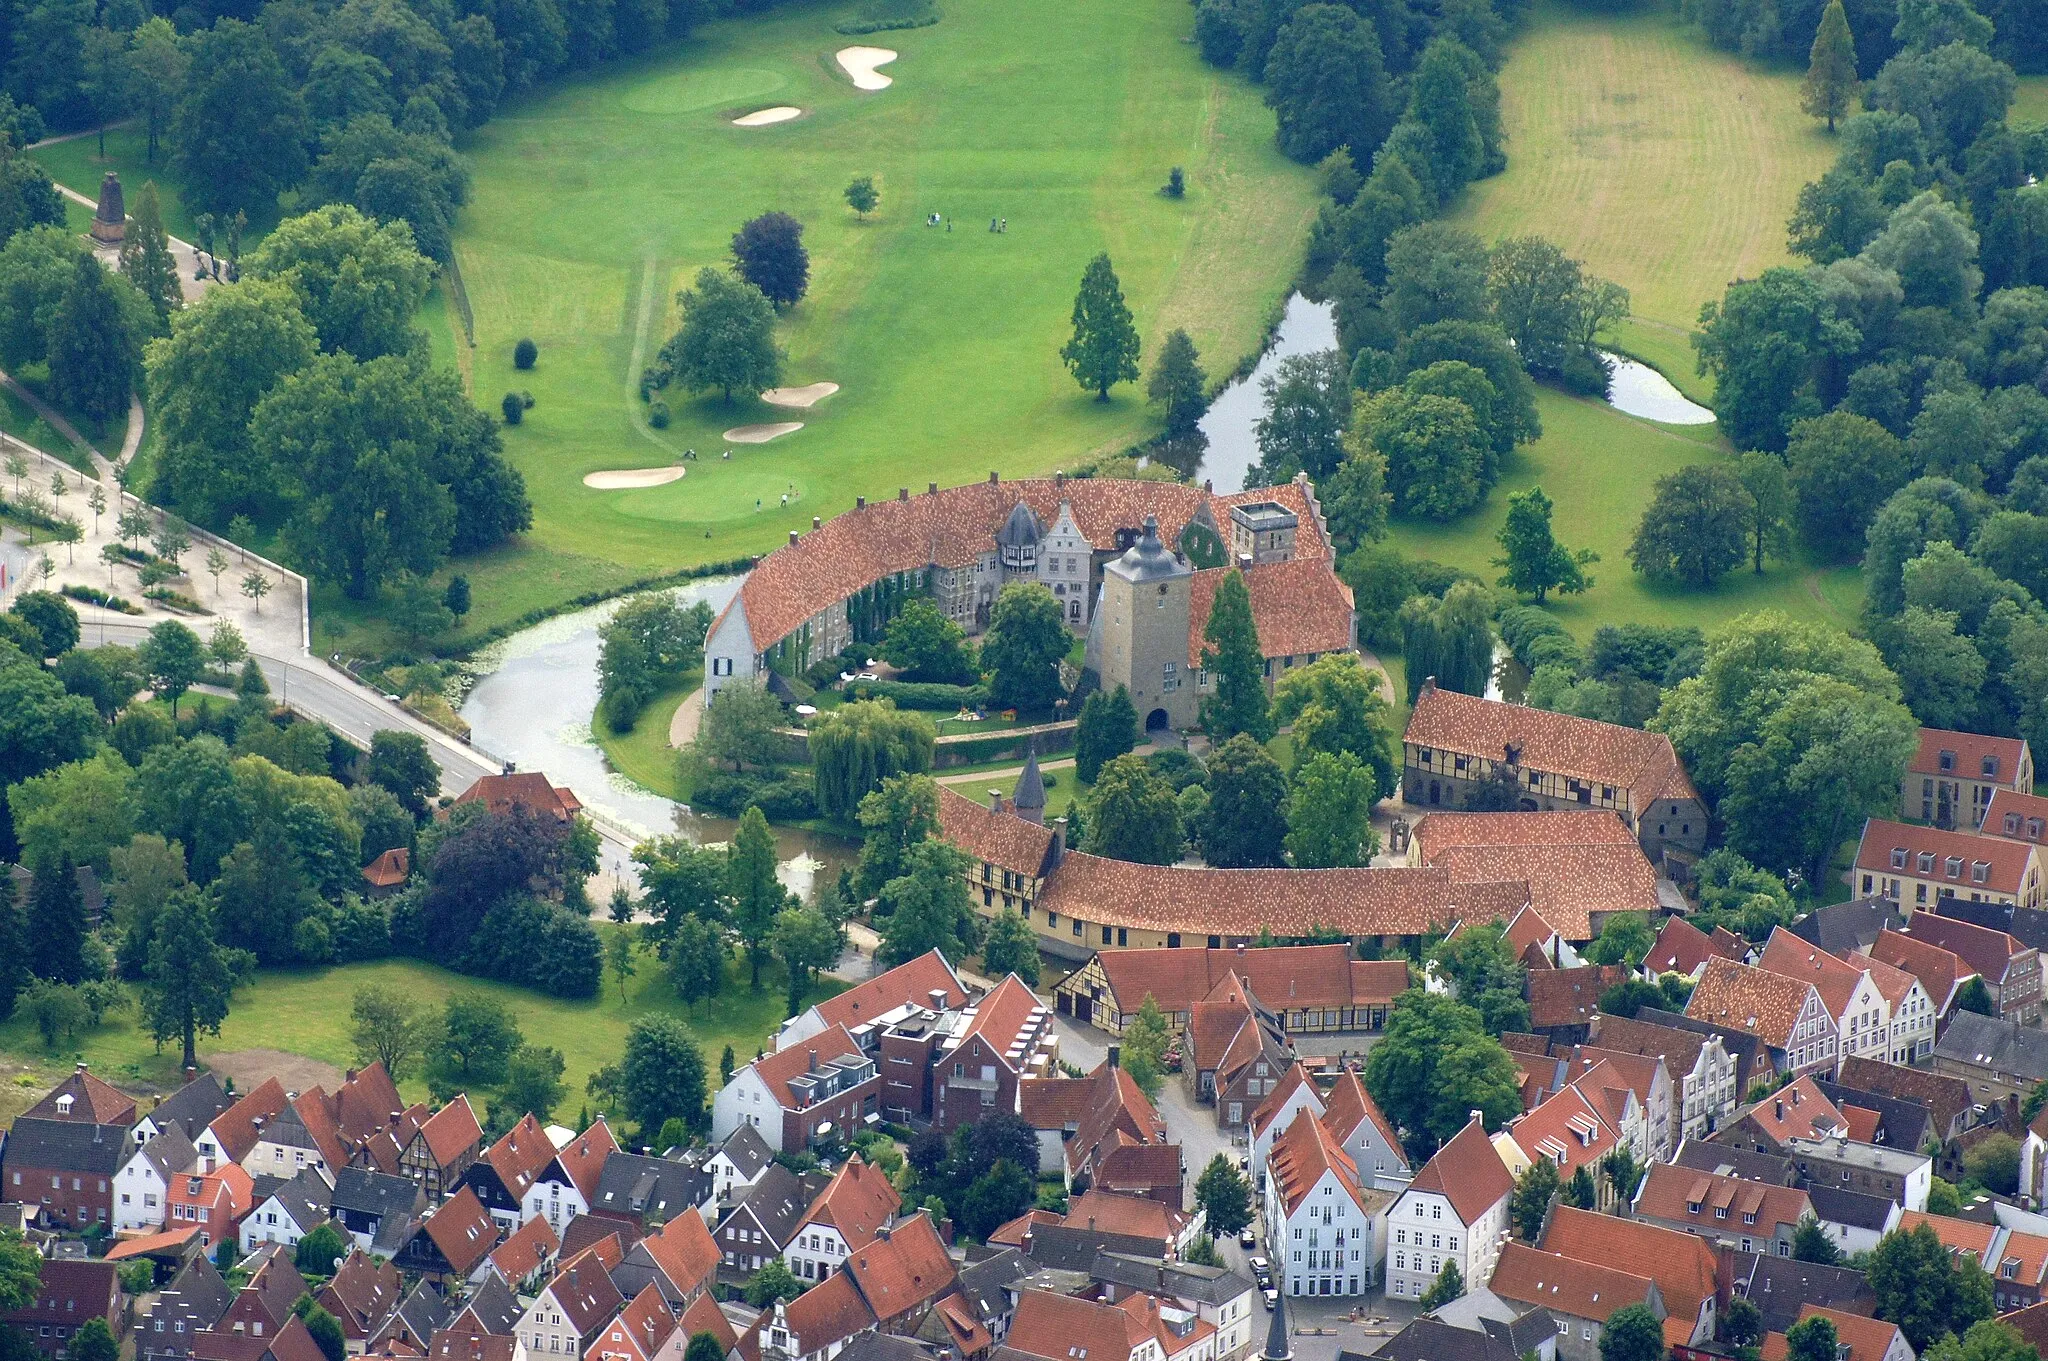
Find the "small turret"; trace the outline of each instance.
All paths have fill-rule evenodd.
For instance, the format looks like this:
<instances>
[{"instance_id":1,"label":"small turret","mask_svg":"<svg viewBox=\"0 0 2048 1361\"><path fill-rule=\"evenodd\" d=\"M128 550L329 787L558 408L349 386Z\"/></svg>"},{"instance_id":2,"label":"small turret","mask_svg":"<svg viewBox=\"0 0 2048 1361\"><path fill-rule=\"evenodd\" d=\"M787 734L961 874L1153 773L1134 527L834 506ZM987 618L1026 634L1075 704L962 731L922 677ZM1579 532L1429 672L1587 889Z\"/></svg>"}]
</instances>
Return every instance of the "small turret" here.
<instances>
[{"instance_id":1,"label":"small turret","mask_svg":"<svg viewBox=\"0 0 2048 1361\"><path fill-rule=\"evenodd\" d=\"M1028 750L1026 764L1017 784L1011 800L1011 807L1016 816L1033 823L1042 825L1046 806L1046 794L1042 776L1033 743Z\"/></svg>"}]
</instances>

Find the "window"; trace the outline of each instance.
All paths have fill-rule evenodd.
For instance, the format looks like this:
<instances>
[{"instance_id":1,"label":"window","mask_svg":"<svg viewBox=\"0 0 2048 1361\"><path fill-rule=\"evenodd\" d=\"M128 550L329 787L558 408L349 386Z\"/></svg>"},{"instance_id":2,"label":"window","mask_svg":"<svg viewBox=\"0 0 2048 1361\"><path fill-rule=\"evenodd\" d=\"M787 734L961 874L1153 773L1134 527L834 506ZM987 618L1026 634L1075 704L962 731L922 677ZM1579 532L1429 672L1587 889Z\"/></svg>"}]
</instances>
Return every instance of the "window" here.
<instances>
[{"instance_id":1,"label":"window","mask_svg":"<svg viewBox=\"0 0 2048 1361\"><path fill-rule=\"evenodd\" d=\"M1999 761L1997 755L1986 755L1981 758L1980 765L1981 774L1988 778L1995 778L1998 774Z\"/></svg>"},{"instance_id":2,"label":"window","mask_svg":"<svg viewBox=\"0 0 2048 1361\"><path fill-rule=\"evenodd\" d=\"M1951 750L1941 750L1938 757L1938 768L1944 772L1952 772L1956 767L1956 753Z\"/></svg>"}]
</instances>

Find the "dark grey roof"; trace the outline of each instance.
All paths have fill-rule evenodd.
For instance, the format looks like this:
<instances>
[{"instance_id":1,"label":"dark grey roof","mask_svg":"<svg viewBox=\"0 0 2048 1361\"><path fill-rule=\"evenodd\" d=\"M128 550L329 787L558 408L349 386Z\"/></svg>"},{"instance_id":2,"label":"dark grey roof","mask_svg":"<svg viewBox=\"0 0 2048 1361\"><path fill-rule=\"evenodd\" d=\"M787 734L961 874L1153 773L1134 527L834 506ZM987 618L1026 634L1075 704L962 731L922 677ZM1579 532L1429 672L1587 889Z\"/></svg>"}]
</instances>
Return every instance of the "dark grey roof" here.
<instances>
[{"instance_id":1,"label":"dark grey roof","mask_svg":"<svg viewBox=\"0 0 2048 1361\"><path fill-rule=\"evenodd\" d=\"M1932 1132L1932 1117L1927 1108L1919 1103L1825 1081L1816 1080L1817 1088L1839 1107L1848 1104L1874 1111L1880 1117L1876 1142L1891 1147L1916 1151L1924 1147Z\"/></svg>"},{"instance_id":2,"label":"dark grey roof","mask_svg":"<svg viewBox=\"0 0 2048 1361\"><path fill-rule=\"evenodd\" d=\"M1189 574L1192 570L1179 560L1160 540L1156 516L1147 514L1143 535L1122 556L1108 563L1104 569L1128 581L1142 582Z\"/></svg>"},{"instance_id":3,"label":"dark grey roof","mask_svg":"<svg viewBox=\"0 0 2048 1361\"><path fill-rule=\"evenodd\" d=\"M1022 1280L1033 1270L1033 1264L1019 1249L1004 1248L961 1269L958 1273L959 1285L983 1322L1010 1313L1014 1306L1013 1296Z\"/></svg>"},{"instance_id":4,"label":"dark grey roof","mask_svg":"<svg viewBox=\"0 0 2048 1361\"><path fill-rule=\"evenodd\" d=\"M812 1202L798 1177L782 1164L775 1164L768 1169L755 1184L742 1193L727 1217L744 1212L750 1215L778 1252L787 1246L796 1227Z\"/></svg>"},{"instance_id":5,"label":"dark grey roof","mask_svg":"<svg viewBox=\"0 0 2048 1361\"><path fill-rule=\"evenodd\" d=\"M455 1306L430 1284L422 1279L401 1302L393 1315L372 1339L372 1344L391 1334L396 1324L402 1323L405 1330L424 1344L431 1341L433 1332L440 1328L455 1313Z\"/></svg>"},{"instance_id":6,"label":"dark grey roof","mask_svg":"<svg viewBox=\"0 0 2048 1361\"><path fill-rule=\"evenodd\" d=\"M2048 949L2048 913L2039 909L1988 902L1964 901L1952 896L1943 896L1936 903L1937 915L2008 933L2025 946L2039 950Z\"/></svg>"},{"instance_id":7,"label":"dark grey roof","mask_svg":"<svg viewBox=\"0 0 2048 1361\"><path fill-rule=\"evenodd\" d=\"M184 1320L187 1333L212 1327L231 1306L234 1295L210 1260L203 1253L192 1257L158 1296L156 1301L144 1316L148 1319Z\"/></svg>"},{"instance_id":8,"label":"dark grey roof","mask_svg":"<svg viewBox=\"0 0 2048 1361\"><path fill-rule=\"evenodd\" d=\"M131 1151L125 1127L22 1116L13 1123L4 1148L4 1163L9 1167L43 1169L113 1175Z\"/></svg>"},{"instance_id":9,"label":"dark grey roof","mask_svg":"<svg viewBox=\"0 0 2048 1361\"><path fill-rule=\"evenodd\" d=\"M488 1273L485 1281L463 1307L463 1311L474 1312L485 1332L499 1336L514 1336L523 1310L512 1290L496 1271Z\"/></svg>"},{"instance_id":10,"label":"dark grey roof","mask_svg":"<svg viewBox=\"0 0 2048 1361\"><path fill-rule=\"evenodd\" d=\"M1516 1361L1526 1351L1533 1351L1544 1335L1557 1336L1556 1325L1545 1311L1536 1308L1512 1325L1489 1319L1487 1330L1458 1328L1428 1315L1414 1320L1382 1345L1376 1355L1377 1361ZM1339 1352L1339 1361L1373 1361L1360 1352ZM1518 1348L1513 1339L1519 1336L1525 1344Z\"/></svg>"},{"instance_id":11,"label":"dark grey roof","mask_svg":"<svg viewBox=\"0 0 2048 1361\"><path fill-rule=\"evenodd\" d=\"M1847 1268L1821 1265L1767 1255L1735 1253L1732 1277L1736 1293L1747 1297L1762 1312L1765 1331L1783 1332L1796 1322L1805 1303L1868 1316L1874 1312L1876 1300L1863 1273Z\"/></svg>"},{"instance_id":12,"label":"dark grey roof","mask_svg":"<svg viewBox=\"0 0 2048 1361\"><path fill-rule=\"evenodd\" d=\"M1557 1334L1556 1320L1544 1309L1536 1306L1510 1321L1487 1318L1480 1319L1481 1325L1491 1339L1506 1342L1517 1357L1533 1352L1543 1340Z\"/></svg>"},{"instance_id":13,"label":"dark grey roof","mask_svg":"<svg viewBox=\"0 0 2048 1361\"><path fill-rule=\"evenodd\" d=\"M869 1332L856 1336L838 1355L851 1361L933 1361L939 1355L935 1349L913 1338L876 1332Z\"/></svg>"},{"instance_id":14,"label":"dark grey roof","mask_svg":"<svg viewBox=\"0 0 2048 1361\"><path fill-rule=\"evenodd\" d=\"M386 1218L408 1216L422 1196L421 1188L409 1178L381 1173L372 1170L352 1167L337 1169L329 1203L336 1208L345 1208L368 1215Z\"/></svg>"},{"instance_id":15,"label":"dark grey roof","mask_svg":"<svg viewBox=\"0 0 2048 1361\"><path fill-rule=\"evenodd\" d=\"M1791 1185L1796 1177L1791 1158L1750 1151L1697 1139L1686 1139L1672 1161L1678 1165L1694 1170L1721 1174L1776 1185Z\"/></svg>"},{"instance_id":16,"label":"dark grey roof","mask_svg":"<svg viewBox=\"0 0 2048 1361\"><path fill-rule=\"evenodd\" d=\"M1829 953L1838 955L1850 950L1867 952L1873 947L1881 929L1902 930L1905 919L1897 903L1880 894L1815 909L1788 928L1799 938Z\"/></svg>"},{"instance_id":17,"label":"dark grey roof","mask_svg":"<svg viewBox=\"0 0 2048 1361\"><path fill-rule=\"evenodd\" d=\"M100 920L104 914L106 903L104 890L92 865L82 864L76 866L76 877L84 910L89 920ZM16 902L26 904L32 891L34 878L32 871L21 865L7 867L16 887Z\"/></svg>"},{"instance_id":18,"label":"dark grey roof","mask_svg":"<svg viewBox=\"0 0 2048 1361\"><path fill-rule=\"evenodd\" d=\"M1042 810L1046 807L1046 792L1035 749L1035 742L1029 746L1026 763L1014 791L1012 802L1017 809Z\"/></svg>"},{"instance_id":19,"label":"dark grey roof","mask_svg":"<svg viewBox=\"0 0 2048 1361\"><path fill-rule=\"evenodd\" d=\"M258 1142L275 1144L281 1146L317 1151L318 1146L293 1105L288 1102L281 1111L256 1129L256 1138Z\"/></svg>"},{"instance_id":20,"label":"dark grey roof","mask_svg":"<svg viewBox=\"0 0 2048 1361\"><path fill-rule=\"evenodd\" d=\"M324 1179L310 1167L279 1185L269 1192L302 1231L309 1231L330 1219L331 1192ZM253 1202L260 1206L264 1199L259 1197Z\"/></svg>"},{"instance_id":21,"label":"dark grey roof","mask_svg":"<svg viewBox=\"0 0 2048 1361\"><path fill-rule=\"evenodd\" d=\"M1265 1361L1289 1361L1292 1356L1291 1333L1287 1320L1286 1294L1283 1281L1276 1278L1275 1296L1263 1356ZM1151 522L1148 517L1148 529Z\"/></svg>"},{"instance_id":22,"label":"dark grey roof","mask_svg":"<svg viewBox=\"0 0 2048 1361\"><path fill-rule=\"evenodd\" d=\"M1169 1261L1153 1256L1104 1251L1097 1254L1090 1273L1097 1279L1144 1291L1219 1306L1255 1288L1253 1280L1228 1268Z\"/></svg>"},{"instance_id":23,"label":"dark grey roof","mask_svg":"<svg viewBox=\"0 0 2048 1361\"><path fill-rule=\"evenodd\" d=\"M1761 1066L1768 1061L1765 1047L1760 1037L1743 1031L1647 1006L1639 1007L1635 1020L1642 1022L1690 1031L1696 1034L1720 1036L1725 1050L1735 1059L1739 1100L1744 1096L1749 1085L1764 1073Z\"/></svg>"},{"instance_id":24,"label":"dark grey roof","mask_svg":"<svg viewBox=\"0 0 2048 1361\"><path fill-rule=\"evenodd\" d=\"M1820 1220L1881 1233L1886 1227L1895 1203L1888 1197L1871 1195L1820 1182L1812 1182L1803 1187Z\"/></svg>"},{"instance_id":25,"label":"dark grey roof","mask_svg":"<svg viewBox=\"0 0 2048 1361\"><path fill-rule=\"evenodd\" d=\"M1085 1274L1091 1271L1098 1253L1105 1250L1143 1257L1155 1254L1159 1243L1154 1239L1071 1226L1047 1224L1036 1226L1030 1231L1028 1254L1034 1267L1067 1270Z\"/></svg>"},{"instance_id":26,"label":"dark grey roof","mask_svg":"<svg viewBox=\"0 0 2048 1361\"><path fill-rule=\"evenodd\" d=\"M651 1215L665 1221L686 1209L694 1209L713 1197L713 1178L699 1166L679 1161L622 1152L613 1153L605 1163L591 1208L643 1218Z\"/></svg>"},{"instance_id":27,"label":"dark grey roof","mask_svg":"<svg viewBox=\"0 0 2048 1361\"><path fill-rule=\"evenodd\" d=\"M774 1154L756 1128L750 1124L740 1124L718 1149L739 1169L744 1177L751 1182L774 1160Z\"/></svg>"},{"instance_id":28,"label":"dark grey roof","mask_svg":"<svg viewBox=\"0 0 2048 1361\"><path fill-rule=\"evenodd\" d=\"M184 1173L197 1165L197 1152L181 1126L175 1121L165 1126L162 1131L141 1148L140 1154L156 1171L167 1186L171 1177Z\"/></svg>"},{"instance_id":29,"label":"dark grey roof","mask_svg":"<svg viewBox=\"0 0 2048 1361\"><path fill-rule=\"evenodd\" d=\"M1035 516L1028 504L1020 500L1014 507L994 537L998 546L1015 547L1036 545L1041 537L1041 529Z\"/></svg>"},{"instance_id":30,"label":"dark grey roof","mask_svg":"<svg viewBox=\"0 0 2048 1361\"><path fill-rule=\"evenodd\" d=\"M230 1097L215 1076L209 1072L195 1078L161 1101L146 1116L161 1129L174 1122L188 1138L195 1138L220 1114L233 1104L234 1098Z\"/></svg>"},{"instance_id":31,"label":"dark grey roof","mask_svg":"<svg viewBox=\"0 0 2048 1361\"><path fill-rule=\"evenodd\" d=\"M2048 1077L2048 1033L1972 1012L1956 1010L1933 1050L1936 1057L2002 1074L2015 1074L2032 1083Z\"/></svg>"}]
</instances>

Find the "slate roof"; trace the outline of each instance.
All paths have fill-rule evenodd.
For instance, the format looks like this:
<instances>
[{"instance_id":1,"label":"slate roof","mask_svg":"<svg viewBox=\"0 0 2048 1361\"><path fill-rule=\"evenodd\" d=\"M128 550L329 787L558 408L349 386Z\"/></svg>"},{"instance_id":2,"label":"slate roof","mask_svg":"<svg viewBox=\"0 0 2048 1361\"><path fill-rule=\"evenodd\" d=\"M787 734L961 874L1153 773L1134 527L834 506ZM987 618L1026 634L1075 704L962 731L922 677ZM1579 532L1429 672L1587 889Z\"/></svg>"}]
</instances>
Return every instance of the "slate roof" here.
<instances>
[{"instance_id":1,"label":"slate roof","mask_svg":"<svg viewBox=\"0 0 2048 1361\"><path fill-rule=\"evenodd\" d=\"M1818 1219L1882 1233L1886 1228L1897 1203L1887 1197L1866 1194L1815 1181L1804 1189Z\"/></svg>"},{"instance_id":2,"label":"slate roof","mask_svg":"<svg viewBox=\"0 0 2048 1361\"><path fill-rule=\"evenodd\" d=\"M651 1216L663 1220L710 1200L713 1190L713 1178L699 1167L681 1161L616 1151L607 1158L594 1195L590 1200L591 1208L640 1219Z\"/></svg>"},{"instance_id":3,"label":"slate roof","mask_svg":"<svg viewBox=\"0 0 2048 1361\"><path fill-rule=\"evenodd\" d=\"M490 1274L463 1305L455 1320L457 1326L465 1326L470 1319L485 1332L503 1335L513 1335L524 1308L502 1276Z\"/></svg>"},{"instance_id":4,"label":"slate roof","mask_svg":"<svg viewBox=\"0 0 2048 1361\"><path fill-rule=\"evenodd\" d=\"M1204 1305L1221 1306L1256 1288L1252 1278L1225 1266L1210 1266L1103 1250L1089 1271L1097 1280ZM985 1264L979 1264L962 1273L963 1281Z\"/></svg>"},{"instance_id":5,"label":"slate roof","mask_svg":"<svg viewBox=\"0 0 2048 1361\"><path fill-rule=\"evenodd\" d=\"M1515 1361L1535 1350L1535 1337L1522 1339L1529 1345L1517 1345L1516 1339L1486 1331L1454 1327L1428 1315L1412 1320L1371 1355L1381 1361ZM1368 1361L1366 1353L1339 1351L1338 1361ZM1543 1330L1555 1335L1555 1328L1541 1312L1537 1314Z\"/></svg>"},{"instance_id":6,"label":"slate roof","mask_svg":"<svg viewBox=\"0 0 2048 1361\"><path fill-rule=\"evenodd\" d=\"M1793 934L1824 950L1838 954L1848 950L1870 951L1882 929L1898 929L1904 925L1904 917L1895 901L1883 895L1872 895L1845 902L1816 908L1795 922L1789 929Z\"/></svg>"},{"instance_id":7,"label":"slate roof","mask_svg":"<svg viewBox=\"0 0 2048 1361\"><path fill-rule=\"evenodd\" d=\"M113 1175L131 1151L124 1126L83 1123L74 1121L23 1116L14 1121L4 1145L5 1162L13 1168Z\"/></svg>"},{"instance_id":8,"label":"slate roof","mask_svg":"<svg viewBox=\"0 0 2048 1361\"><path fill-rule=\"evenodd\" d=\"M1971 901L1953 896L1943 896L1936 899L1935 910L1937 915L1963 921L2010 935L2023 945L2038 950L2048 942L2048 910L1988 901Z\"/></svg>"},{"instance_id":9,"label":"slate roof","mask_svg":"<svg viewBox=\"0 0 2048 1361\"><path fill-rule=\"evenodd\" d=\"M326 1181L309 1166L292 1178L275 1187L270 1193L302 1233L309 1232L330 1218L331 1193ZM265 1197L257 1196L252 1199L252 1204L260 1205Z\"/></svg>"},{"instance_id":10,"label":"slate roof","mask_svg":"<svg viewBox=\"0 0 2048 1361\"><path fill-rule=\"evenodd\" d=\"M733 1164L742 1179L750 1184L774 1161L774 1153L754 1126L741 1123L717 1149Z\"/></svg>"},{"instance_id":11,"label":"slate roof","mask_svg":"<svg viewBox=\"0 0 2048 1361\"><path fill-rule=\"evenodd\" d=\"M412 1213L423 1194L417 1184L407 1178L363 1168L344 1167L335 1170L335 1180L330 1196L330 1205L386 1218L403 1218Z\"/></svg>"},{"instance_id":12,"label":"slate roof","mask_svg":"<svg viewBox=\"0 0 2048 1361\"><path fill-rule=\"evenodd\" d=\"M192 1170L197 1166L198 1154L178 1121L172 1120L165 1123L162 1130L135 1154L147 1161L167 1185L172 1176Z\"/></svg>"},{"instance_id":13,"label":"slate roof","mask_svg":"<svg viewBox=\"0 0 2048 1361\"><path fill-rule=\"evenodd\" d=\"M454 1305L423 1279L407 1294L393 1314L379 1328L372 1338L372 1349L383 1340L402 1336L416 1341L422 1352L432 1336L454 1312Z\"/></svg>"},{"instance_id":14,"label":"slate roof","mask_svg":"<svg viewBox=\"0 0 2048 1361\"><path fill-rule=\"evenodd\" d=\"M1668 738L1662 734L1462 694L1426 683L1417 699L1404 735L1406 743L1498 760L1509 745L1517 748L1521 766L1630 790L1635 808L1643 811L1655 799L1699 799Z\"/></svg>"},{"instance_id":15,"label":"slate roof","mask_svg":"<svg viewBox=\"0 0 2048 1361\"><path fill-rule=\"evenodd\" d=\"M1085 1273L1091 1269L1098 1253L1106 1251L1145 1256L1155 1255L1160 1247L1157 1239L1063 1223L1051 1224L1039 1223L1029 1229L1026 1251L1035 1268L1059 1269Z\"/></svg>"},{"instance_id":16,"label":"slate roof","mask_svg":"<svg viewBox=\"0 0 2048 1361\"><path fill-rule=\"evenodd\" d=\"M580 1337L591 1337L626 1301L612 1279L605 1260L595 1251L586 1252L564 1262L544 1292L553 1298L564 1316Z\"/></svg>"},{"instance_id":17,"label":"slate roof","mask_svg":"<svg viewBox=\"0 0 2048 1361\"><path fill-rule=\"evenodd\" d=\"M1933 1118L1928 1108L1915 1099L1896 1097L1883 1092L1866 1090L1845 1082L1832 1082L1816 1079L1815 1087L1847 1115L1852 1107L1873 1113L1877 1119L1877 1131L1882 1137L1860 1140L1864 1142L1880 1142L1895 1148L1914 1150L1922 1148L1933 1131Z\"/></svg>"},{"instance_id":18,"label":"slate roof","mask_svg":"<svg viewBox=\"0 0 2048 1361\"><path fill-rule=\"evenodd\" d=\"M768 1169L756 1183L743 1191L721 1225L743 1211L751 1216L778 1252L790 1242L797 1225L809 1207L797 1176L786 1167L776 1164Z\"/></svg>"},{"instance_id":19,"label":"slate roof","mask_svg":"<svg viewBox=\"0 0 2048 1361\"><path fill-rule=\"evenodd\" d=\"M235 1296L209 1258L200 1253L189 1259L157 1297L145 1315L145 1319L163 1318L166 1322L183 1321L187 1334L212 1327L226 1311Z\"/></svg>"},{"instance_id":20,"label":"slate roof","mask_svg":"<svg viewBox=\"0 0 2048 1361\"><path fill-rule=\"evenodd\" d=\"M174 1122L189 1140L197 1137L217 1115L228 1108L232 1101L219 1081L210 1071L195 1078L157 1103L147 1114L160 1129Z\"/></svg>"},{"instance_id":21,"label":"slate roof","mask_svg":"<svg viewBox=\"0 0 2048 1361\"><path fill-rule=\"evenodd\" d=\"M1859 1314L1874 1314L1876 1299L1863 1273L1845 1267L1825 1266L1764 1254L1732 1253L1733 1270L1730 1289L1758 1306L1767 1330L1782 1332L1798 1319L1800 1309L1811 1303Z\"/></svg>"},{"instance_id":22,"label":"slate roof","mask_svg":"<svg viewBox=\"0 0 2048 1361\"><path fill-rule=\"evenodd\" d=\"M1936 1057L2002 1074L2015 1075L2030 1083L2048 1079L2048 1032L1958 1009L1952 1016L1932 1051Z\"/></svg>"},{"instance_id":23,"label":"slate roof","mask_svg":"<svg viewBox=\"0 0 2048 1361\"><path fill-rule=\"evenodd\" d=\"M1765 1071L1769 1059L1763 1042L1757 1035L1712 1022L1647 1006L1638 1007L1634 1020L1640 1024L1687 1031L1701 1036L1714 1035L1720 1038L1724 1049L1735 1059L1737 1091L1743 1094Z\"/></svg>"}]
</instances>

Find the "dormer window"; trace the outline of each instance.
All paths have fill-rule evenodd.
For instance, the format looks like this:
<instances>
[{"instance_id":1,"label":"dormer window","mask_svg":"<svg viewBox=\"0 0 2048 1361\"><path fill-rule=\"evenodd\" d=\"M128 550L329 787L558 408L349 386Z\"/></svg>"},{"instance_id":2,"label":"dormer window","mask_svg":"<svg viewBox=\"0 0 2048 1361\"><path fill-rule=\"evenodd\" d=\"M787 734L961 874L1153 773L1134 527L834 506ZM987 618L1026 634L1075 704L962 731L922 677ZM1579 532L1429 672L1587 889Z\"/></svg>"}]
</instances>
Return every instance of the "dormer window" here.
<instances>
[{"instance_id":1,"label":"dormer window","mask_svg":"<svg viewBox=\"0 0 2048 1361\"><path fill-rule=\"evenodd\" d=\"M1931 852L1921 852L1916 857L1916 871L1921 874L1928 874L1934 872L1936 856Z\"/></svg>"},{"instance_id":2,"label":"dormer window","mask_svg":"<svg viewBox=\"0 0 2048 1361\"><path fill-rule=\"evenodd\" d=\"M1997 755L1987 755L1982 757L1980 766L1982 775L1987 778L1996 778L1999 770L1999 761Z\"/></svg>"},{"instance_id":3,"label":"dormer window","mask_svg":"<svg viewBox=\"0 0 2048 1361\"><path fill-rule=\"evenodd\" d=\"M2005 835L2014 836L2019 835L2021 824L2020 815L2016 813L2009 813L2004 816L2003 823Z\"/></svg>"},{"instance_id":4,"label":"dormer window","mask_svg":"<svg viewBox=\"0 0 2048 1361\"><path fill-rule=\"evenodd\" d=\"M1974 861L1971 868L1971 876L1972 882L1981 884L1987 883L1990 869L1988 862L1980 861Z\"/></svg>"},{"instance_id":5,"label":"dormer window","mask_svg":"<svg viewBox=\"0 0 2048 1361\"><path fill-rule=\"evenodd\" d=\"M1953 772L1956 767L1956 753L1951 750L1943 750L1939 752L1938 763L1939 769L1944 772Z\"/></svg>"},{"instance_id":6,"label":"dormer window","mask_svg":"<svg viewBox=\"0 0 2048 1361\"><path fill-rule=\"evenodd\" d=\"M1890 857L1891 868L1898 870L1903 870L1907 867L1908 853L1904 848L1893 848Z\"/></svg>"},{"instance_id":7,"label":"dormer window","mask_svg":"<svg viewBox=\"0 0 2048 1361\"><path fill-rule=\"evenodd\" d=\"M61 1116L68 1116L72 1110L75 1098L71 1094L67 1093L58 1097L56 1103L57 1112Z\"/></svg>"},{"instance_id":8,"label":"dormer window","mask_svg":"<svg viewBox=\"0 0 2048 1361\"><path fill-rule=\"evenodd\" d=\"M1961 856L1947 856L1944 862L1945 876L1954 879L1961 878L1963 863Z\"/></svg>"}]
</instances>

